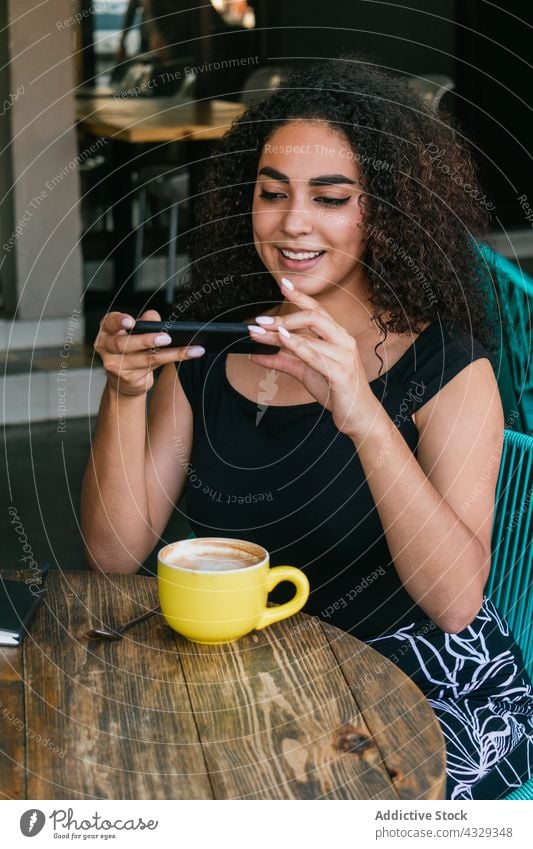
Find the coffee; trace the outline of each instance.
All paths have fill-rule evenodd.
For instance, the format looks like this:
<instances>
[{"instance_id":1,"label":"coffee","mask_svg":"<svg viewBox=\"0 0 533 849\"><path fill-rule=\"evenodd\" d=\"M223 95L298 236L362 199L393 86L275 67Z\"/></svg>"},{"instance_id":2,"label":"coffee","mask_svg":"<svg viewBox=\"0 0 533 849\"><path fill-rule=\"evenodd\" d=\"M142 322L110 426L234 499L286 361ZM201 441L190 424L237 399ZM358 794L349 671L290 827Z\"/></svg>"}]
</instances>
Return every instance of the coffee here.
<instances>
[{"instance_id":1,"label":"coffee","mask_svg":"<svg viewBox=\"0 0 533 849\"><path fill-rule=\"evenodd\" d=\"M268 551L252 542L237 539L212 537L188 539L167 545L158 555L158 587L162 613L168 625L187 639L204 644L220 644L239 639L255 629L260 630L297 612L304 606L309 595L309 583L304 573L290 566L270 567ZM284 604L268 607L268 595L283 580L295 585L295 596Z\"/></svg>"},{"instance_id":2,"label":"coffee","mask_svg":"<svg viewBox=\"0 0 533 849\"><path fill-rule=\"evenodd\" d=\"M257 545L241 543L237 544L233 541L216 538L211 541L205 539L199 540L185 540L167 546L160 555L168 565L192 571L219 572L248 568L262 562L265 556L263 550Z\"/></svg>"}]
</instances>

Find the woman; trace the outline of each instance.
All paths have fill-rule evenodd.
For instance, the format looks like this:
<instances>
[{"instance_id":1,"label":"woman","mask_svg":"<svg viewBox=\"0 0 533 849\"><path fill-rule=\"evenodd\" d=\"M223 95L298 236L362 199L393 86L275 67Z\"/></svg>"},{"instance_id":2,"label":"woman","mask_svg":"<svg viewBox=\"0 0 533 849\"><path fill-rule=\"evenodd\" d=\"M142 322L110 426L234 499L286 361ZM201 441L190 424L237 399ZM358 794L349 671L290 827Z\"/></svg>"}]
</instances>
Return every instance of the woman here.
<instances>
[{"instance_id":1,"label":"woman","mask_svg":"<svg viewBox=\"0 0 533 849\"><path fill-rule=\"evenodd\" d=\"M224 320L241 312L254 339L281 347L275 356L208 355L199 347L171 350L166 336L128 337L133 318L117 313L106 316L96 345L109 375L84 488L84 528L91 567L112 571L135 571L159 539L181 493L186 492L189 518L195 534L247 538L270 549L273 564L290 563L305 569L313 590L306 610L366 640L405 670L427 695L438 716L447 741L449 798L501 798L529 777L533 740L533 700L519 651L493 605L482 597L490 565L491 524L503 429L502 410L490 359L478 339L486 339L479 261L473 237L481 234L486 219L470 161L450 120L429 113L403 83L353 60L319 64L293 75L285 87L248 111L226 136L213 162L198 216L190 287L175 311L184 320L192 305ZM144 398L160 365L162 370L146 416Z\"/></svg>"}]
</instances>

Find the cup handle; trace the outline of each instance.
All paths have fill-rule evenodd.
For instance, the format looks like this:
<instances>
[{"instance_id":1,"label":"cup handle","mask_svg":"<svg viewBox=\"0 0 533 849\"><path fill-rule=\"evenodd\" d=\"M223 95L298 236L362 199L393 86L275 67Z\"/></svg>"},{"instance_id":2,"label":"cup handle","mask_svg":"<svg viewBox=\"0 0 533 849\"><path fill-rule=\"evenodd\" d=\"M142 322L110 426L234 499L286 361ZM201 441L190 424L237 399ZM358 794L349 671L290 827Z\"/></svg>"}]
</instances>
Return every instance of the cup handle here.
<instances>
[{"instance_id":1,"label":"cup handle","mask_svg":"<svg viewBox=\"0 0 533 849\"><path fill-rule=\"evenodd\" d=\"M281 581L288 581L294 584L296 588L295 596L287 602L281 605L274 607L265 609L255 629L260 630L276 622L287 618L301 610L307 601L309 596L310 588L309 582L305 574L300 570L291 566L278 566L269 569L268 584L267 586L269 594Z\"/></svg>"}]
</instances>

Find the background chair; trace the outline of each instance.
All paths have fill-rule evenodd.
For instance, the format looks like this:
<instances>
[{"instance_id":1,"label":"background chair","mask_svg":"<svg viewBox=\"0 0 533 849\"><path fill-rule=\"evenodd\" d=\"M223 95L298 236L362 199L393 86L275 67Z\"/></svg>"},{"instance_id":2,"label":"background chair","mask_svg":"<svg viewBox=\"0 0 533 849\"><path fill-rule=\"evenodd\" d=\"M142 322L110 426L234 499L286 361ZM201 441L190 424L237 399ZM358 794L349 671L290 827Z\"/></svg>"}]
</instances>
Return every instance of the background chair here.
<instances>
[{"instance_id":1,"label":"background chair","mask_svg":"<svg viewBox=\"0 0 533 849\"><path fill-rule=\"evenodd\" d=\"M436 112L444 95L455 88L455 83L451 78L444 75L432 74L426 74L423 76L410 78L409 83L412 88L415 89L420 96L431 109Z\"/></svg>"},{"instance_id":2,"label":"background chair","mask_svg":"<svg viewBox=\"0 0 533 849\"><path fill-rule=\"evenodd\" d=\"M526 671L533 677L533 437L506 430L496 496L496 506L492 537L493 561L486 592L506 618L522 651ZM533 778L505 798L511 799L533 799Z\"/></svg>"},{"instance_id":3,"label":"background chair","mask_svg":"<svg viewBox=\"0 0 533 849\"><path fill-rule=\"evenodd\" d=\"M503 318L502 340L503 348L500 359L501 373L497 376L506 416L513 421L514 428L528 434L533 431L533 369L531 365L533 342L532 334L533 318L533 279L521 271L519 267L484 244L479 247L485 264L487 295L493 305L492 313Z\"/></svg>"},{"instance_id":4,"label":"background chair","mask_svg":"<svg viewBox=\"0 0 533 849\"><path fill-rule=\"evenodd\" d=\"M113 69L110 79L110 87L114 93L122 99L129 97L166 97L171 96L180 101L194 98L197 79L196 73L193 69L194 61L193 56L172 60L162 61L158 56L151 53L146 53L121 62Z\"/></svg>"},{"instance_id":5,"label":"background chair","mask_svg":"<svg viewBox=\"0 0 533 849\"><path fill-rule=\"evenodd\" d=\"M138 290L143 259L143 249L147 199L153 200L159 207L158 212L167 211L169 218L168 229L165 292L165 302L170 305L174 298L176 270L176 253L180 213L180 209L187 206L190 192L189 173L183 168L175 168L171 164L146 166L139 171L138 180L138 223L135 235L135 258L133 284L133 289Z\"/></svg>"},{"instance_id":6,"label":"background chair","mask_svg":"<svg viewBox=\"0 0 533 849\"><path fill-rule=\"evenodd\" d=\"M275 65L267 65L267 66L254 70L246 80L243 86L241 94L241 101L248 106L252 105L262 100L268 92L283 85L293 69L289 66Z\"/></svg>"},{"instance_id":7,"label":"background chair","mask_svg":"<svg viewBox=\"0 0 533 849\"><path fill-rule=\"evenodd\" d=\"M106 179L110 173L109 157L101 153L97 153L83 159L79 165L81 194L82 236L92 230L105 232L112 230L112 217L109 207L109 199L106 192Z\"/></svg>"}]
</instances>

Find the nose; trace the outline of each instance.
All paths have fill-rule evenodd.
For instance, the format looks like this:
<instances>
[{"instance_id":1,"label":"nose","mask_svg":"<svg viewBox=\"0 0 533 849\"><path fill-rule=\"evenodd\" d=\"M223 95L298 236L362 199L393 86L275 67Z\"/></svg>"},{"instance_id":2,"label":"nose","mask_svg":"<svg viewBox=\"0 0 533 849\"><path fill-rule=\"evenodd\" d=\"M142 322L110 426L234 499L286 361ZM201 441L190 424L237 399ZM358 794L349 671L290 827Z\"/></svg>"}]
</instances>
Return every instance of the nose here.
<instances>
[{"instance_id":1,"label":"nose","mask_svg":"<svg viewBox=\"0 0 533 849\"><path fill-rule=\"evenodd\" d=\"M293 202L286 209L280 222L281 230L286 234L292 237L296 237L300 235L307 235L312 232L313 228L312 213L304 209L302 201L298 202Z\"/></svg>"}]
</instances>

